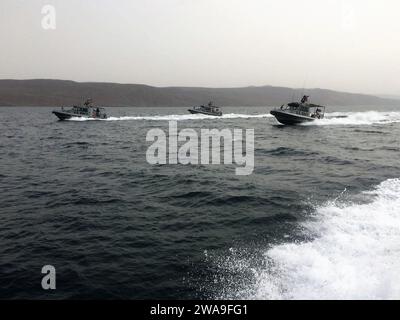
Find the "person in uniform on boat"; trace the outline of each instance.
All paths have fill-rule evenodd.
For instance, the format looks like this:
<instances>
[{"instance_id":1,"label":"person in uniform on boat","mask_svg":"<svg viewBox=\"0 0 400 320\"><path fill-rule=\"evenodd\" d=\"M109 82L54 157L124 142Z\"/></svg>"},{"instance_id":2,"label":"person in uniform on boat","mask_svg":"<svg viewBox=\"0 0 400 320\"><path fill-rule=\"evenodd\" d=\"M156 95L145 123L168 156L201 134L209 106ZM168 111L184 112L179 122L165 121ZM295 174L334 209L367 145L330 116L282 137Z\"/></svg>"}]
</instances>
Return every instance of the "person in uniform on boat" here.
<instances>
[{"instance_id":1,"label":"person in uniform on boat","mask_svg":"<svg viewBox=\"0 0 400 320\"><path fill-rule=\"evenodd\" d=\"M89 98L89 99L86 100L84 104L87 108L88 107L91 105L92 101L93 100Z\"/></svg>"},{"instance_id":2,"label":"person in uniform on boat","mask_svg":"<svg viewBox=\"0 0 400 320\"><path fill-rule=\"evenodd\" d=\"M317 108L315 113L316 117L316 118L320 119L321 117L321 109Z\"/></svg>"},{"instance_id":3,"label":"person in uniform on boat","mask_svg":"<svg viewBox=\"0 0 400 320\"><path fill-rule=\"evenodd\" d=\"M301 100L302 105L303 104L308 102L308 100L309 96L306 95L305 94Z\"/></svg>"}]
</instances>

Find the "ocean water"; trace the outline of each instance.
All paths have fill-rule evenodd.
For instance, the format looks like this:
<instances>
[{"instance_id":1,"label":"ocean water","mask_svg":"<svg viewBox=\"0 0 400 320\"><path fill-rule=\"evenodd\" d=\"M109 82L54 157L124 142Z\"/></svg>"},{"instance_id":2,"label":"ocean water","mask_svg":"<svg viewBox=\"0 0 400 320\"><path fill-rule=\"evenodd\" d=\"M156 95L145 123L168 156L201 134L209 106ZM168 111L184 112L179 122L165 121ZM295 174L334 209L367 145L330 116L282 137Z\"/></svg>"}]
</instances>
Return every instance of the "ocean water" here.
<instances>
[{"instance_id":1,"label":"ocean water","mask_svg":"<svg viewBox=\"0 0 400 320\"><path fill-rule=\"evenodd\" d=\"M269 114L270 107L224 108L225 115L221 118L187 114L185 108L109 108L110 119L102 121L57 121L49 108L0 108L0 298L57 299L118 299L187 299L191 298L244 299L400 299L400 163L399 159L400 109L378 107L330 107L325 120L301 126L280 126ZM146 133L153 128L168 130L168 120L178 120L178 128L255 129L255 166L253 175L235 176L235 165L151 165L146 162ZM49 264L57 269L57 290L46 291L41 288L41 267Z\"/></svg>"}]
</instances>

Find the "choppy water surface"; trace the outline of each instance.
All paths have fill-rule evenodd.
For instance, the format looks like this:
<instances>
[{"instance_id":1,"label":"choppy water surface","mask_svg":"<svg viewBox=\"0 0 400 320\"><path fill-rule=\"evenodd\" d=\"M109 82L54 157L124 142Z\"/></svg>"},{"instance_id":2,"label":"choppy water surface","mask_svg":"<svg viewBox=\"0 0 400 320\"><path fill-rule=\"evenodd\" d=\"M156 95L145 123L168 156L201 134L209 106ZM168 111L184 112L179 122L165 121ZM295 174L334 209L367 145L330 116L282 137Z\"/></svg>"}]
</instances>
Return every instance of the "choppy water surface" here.
<instances>
[{"instance_id":1,"label":"choppy water surface","mask_svg":"<svg viewBox=\"0 0 400 320\"><path fill-rule=\"evenodd\" d=\"M184 108L141 109L137 108L109 108L110 119L103 121L57 121L48 108L0 108L0 298L201 298L284 299L352 298L383 299L400 298L400 164L399 160L400 110L381 108L331 108L325 119L317 123L291 127L277 125L268 108L224 108L225 115L221 118L187 114ZM146 162L145 153L150 144L144 140L149 129L162 128L167 132L168 120L178 120L178 129L189 128L255 128L255 170L251 176L235 176L234 165L165 165L151 166ZM57 290L48 292L41 289L41 267L47 264L55 265L57 272Z\"/></svg>"}]
</instances>

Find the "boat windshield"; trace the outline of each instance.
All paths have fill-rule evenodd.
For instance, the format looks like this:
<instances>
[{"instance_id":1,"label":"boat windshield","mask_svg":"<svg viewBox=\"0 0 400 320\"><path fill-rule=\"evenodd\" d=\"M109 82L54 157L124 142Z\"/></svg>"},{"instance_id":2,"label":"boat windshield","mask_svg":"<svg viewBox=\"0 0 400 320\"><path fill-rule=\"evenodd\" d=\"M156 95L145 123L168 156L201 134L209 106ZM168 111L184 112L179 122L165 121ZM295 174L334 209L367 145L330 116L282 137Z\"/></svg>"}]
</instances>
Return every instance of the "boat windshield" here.
<instances>
[{"instance_id":1,"label":"boat windshield","mask_svg":"<svg viewBox=\"0 0 400 320\"><path fill-rule=\"evenodd\" d=\"M72 113L77 114L86 115L90 112L89 111L87 107L74 106L71 111Z\"/></svg>"},{"instance_id":2,"label":"boat windshield","mask_svg":"<svg viewBox=\"0 0 400 320\"><path fill-rule=\"evenodd\" d=\"M289 112L294 114L321 119L324 117L325 111L325 106L323 106L312 104L294 103L290 103L286 105L282 105L280 109L283 111Z\"/></svg>"}]
</instances>

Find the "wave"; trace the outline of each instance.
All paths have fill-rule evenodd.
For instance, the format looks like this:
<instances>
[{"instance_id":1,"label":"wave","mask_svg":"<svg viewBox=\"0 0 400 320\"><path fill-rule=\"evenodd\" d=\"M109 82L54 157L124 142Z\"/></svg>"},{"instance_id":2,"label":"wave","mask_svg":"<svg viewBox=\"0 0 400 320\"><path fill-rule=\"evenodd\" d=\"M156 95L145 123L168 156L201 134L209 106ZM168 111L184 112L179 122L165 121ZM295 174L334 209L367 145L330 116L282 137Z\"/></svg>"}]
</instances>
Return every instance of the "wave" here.
<instances>
[{"instance_id":1,"label":"wave","mask_svg":"<svg viewBox=\"0 0 400 320\"><path fill-rule=\"evenodd\" d=\"M95 119L79 118L77 117L69 119L69 121L130 121L165 121L169 121L173 120L177 121L194 120L217 120L243 118L243 119L254 118L268 118L273 116L269 114L244 114L228 113L230 114L225 114L221 117L217 117L199 114L191 114L169 115L164 115L142 116L130 116L114 117L110 117L106 119Z\"/></svg>"},{"instance_id":2,"label":"wave","mask_svg":"<svg viewBox=\"0 0 400 320\"><path fill-rule=\"evenodd\" d=\"M384 124L395 123L400 122L400 112L388 112L368 111L363 112L340 112L326 113L325 118L320 120L303 124L308 126L311 125L361 125Z\"/></svg>"},{"instance_id":3,"label":"wave","mask_svg":"<svg viewBox=\"0 0 400 320\"><path fill-rule=\"evenodd\" d=\"M400 299L400 275L398 271L400 267L400 179L391 179L381 183L374 190L362 193L366 203L340 203L338 199L316 208L310 220L303 224L305 234L313 240L307 242L289 243L275 246L263 253L263 267L246 270L254 275L252 281L246 279L250 284L246 289L240 288L236 294L243 299Z\"/></svg>"},{"instance_id":4,"label":"wave","mask_svg":"<svg viewBox=\"0 0 400 320\"><path fill-rule=\"evenodd\" d=\"M298 148L278 147L277 148L269 149L268 150L264 149L256 149L255 152L260 153L267 155L274 156L314 156L318 155L318 153Z\"/></svg>"},{"instance_id":5,"label":"wave","mask_svg":"<svg viewBox=\"0 0 400 320\"><path fill-rule=\"evenodd\" d=\"M305 126L311 126L315 125L319 126L330 125L362 125L385 124L396 123L400 122L400 112L388 112L367 111L363 112L334 112L325 114L325 118L317 121L302 124ZM131 116L111 117L104 119L70 118L69 121L168 121L209 120L241 119L262 118L269 118L274 117L270 114L243 114L229 113L219 117L197 114L158 115L140 116Z\"/></svg>"}]
</instances>

